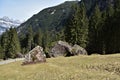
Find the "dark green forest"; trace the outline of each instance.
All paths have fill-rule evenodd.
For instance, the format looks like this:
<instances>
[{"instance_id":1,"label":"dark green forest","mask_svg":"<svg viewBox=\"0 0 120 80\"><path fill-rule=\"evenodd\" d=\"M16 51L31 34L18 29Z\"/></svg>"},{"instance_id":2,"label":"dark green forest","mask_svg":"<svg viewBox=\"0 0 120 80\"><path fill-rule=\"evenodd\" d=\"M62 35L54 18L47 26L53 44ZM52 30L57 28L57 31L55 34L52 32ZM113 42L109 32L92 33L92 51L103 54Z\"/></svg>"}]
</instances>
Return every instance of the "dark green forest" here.
<instances>
[{"instance_id":1,"label":"dark green forest","mask_svg":"<svg viewBox=\"0 0 120 80\"><path fill-rule=\"evenodd\" d=\"M49 51L56 41L60 40L65 41L71 44L72 45L77 44L86 49L89 55L94 53L103 54L101 55L107 54L120 53L120 4L120 0L81 0L83 1L66 2L63 4L50 8L46 9L35 15L16 29L12 27L0 36L0 58L6 59L9 58L15 58L19 56L21 54L25 54L38 45L42 46L44 48L44 52L49 56ZM46 11L51 10L57 9L56 14L50 16ZM66 12L64 12L64 8L66 8ZM39 15L44 14L42 17Z\"/></svg>"}]
</instances>

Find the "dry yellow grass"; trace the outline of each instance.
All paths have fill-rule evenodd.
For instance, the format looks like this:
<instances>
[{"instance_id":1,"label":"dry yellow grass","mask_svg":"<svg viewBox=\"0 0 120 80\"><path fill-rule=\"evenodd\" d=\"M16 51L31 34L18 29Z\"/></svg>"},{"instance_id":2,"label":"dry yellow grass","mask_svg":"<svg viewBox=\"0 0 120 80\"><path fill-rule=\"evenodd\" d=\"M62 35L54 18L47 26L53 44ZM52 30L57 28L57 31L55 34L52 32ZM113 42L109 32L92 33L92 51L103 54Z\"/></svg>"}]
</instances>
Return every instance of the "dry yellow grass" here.
<instances>
[{"instance_id":1,"label":"dry yellow grass","mask_svg":"<svg viewBox=\"0 0 120 80\"><path fill-rule=\"evenodd\" d=\"M16 62L8 64L2 65L0 65L0 80L120 80L120 54L115 54L117 55L108 55L104 56L100 55L84 56L80 56L68 57L67 58L63 57L53 58L47 59L47 61L46 63L30 65L22 66L21 65L22 62Z\"/></svg>"}]
</instances>

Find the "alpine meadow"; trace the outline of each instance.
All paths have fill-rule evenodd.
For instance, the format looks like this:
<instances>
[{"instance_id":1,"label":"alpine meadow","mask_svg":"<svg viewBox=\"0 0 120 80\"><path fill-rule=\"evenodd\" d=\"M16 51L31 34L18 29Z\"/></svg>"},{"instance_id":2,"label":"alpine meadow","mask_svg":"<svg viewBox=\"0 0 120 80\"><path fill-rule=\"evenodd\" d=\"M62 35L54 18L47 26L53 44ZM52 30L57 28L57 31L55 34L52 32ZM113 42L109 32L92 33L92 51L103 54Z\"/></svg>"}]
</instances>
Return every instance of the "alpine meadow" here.
<instances>
[{"instance_id":1,"label":"alpine meadow","mask_svg":"<svg viewBox=\"0 0 120 80\"><path fill-rule=\"evenodd\" d=\"M39 12L34 14L28 19L22 23L18 21L14 21L6 17L0 18L0 75L0 80L120 80L120 0L81 0L65 1L63 4L58 1L59 5L51 7L51 6L44 9ZM24 12L26 12L26 14L30 13L28 9L28 12L24 11L20 13L24 16ZM38 3L35 3L36 5L32 5L35 11L34 7L36 7ZM48 6L49 0L45 1ZM28 7L28 2L24 8ZM39 5L46 5L41 3L40 1ZM20 2L15 1L19 4ZM37 0L33 2L32 3L36 2ZM32 6L31 9L32 12ZM18 8L20 7L15 7ZM13 13L16 14L18 13Z\"/></svg>"}]
</instances>

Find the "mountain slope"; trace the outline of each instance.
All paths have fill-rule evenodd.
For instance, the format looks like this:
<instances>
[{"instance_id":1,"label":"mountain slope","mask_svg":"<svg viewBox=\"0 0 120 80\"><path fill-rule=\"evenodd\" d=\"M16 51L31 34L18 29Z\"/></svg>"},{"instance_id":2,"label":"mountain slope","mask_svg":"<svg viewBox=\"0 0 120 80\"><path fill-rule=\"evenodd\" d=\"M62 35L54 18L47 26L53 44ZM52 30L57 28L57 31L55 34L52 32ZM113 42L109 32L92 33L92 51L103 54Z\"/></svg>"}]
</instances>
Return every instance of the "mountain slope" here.
<instances>
[{"instance_id":1,"label":"mountain slope","mask_svg":"<svg viewBox=\"0 0 120 80\"><path fill-rule=\"evenodd\" d=\"M20 21L16 20L9 19L8 17L2 17L4 18L0 18L0 34L2 34L5 30L10 28L11 27L16 27L20 25L22 23Z\"/></svg>"},{"instance_id":2,"label":"mountain slope","mask_svg":"<svg viewBox=\"0 0 120 80\"><path fill-rule=\"evenodd\" d=\"M41 11L37 14L34 15L24 23L23 24L19 26L18 30L20 31L18 32L25 33L27 28L31 26L32 26L32 27L34 31L38 30L38 28L41 28L42 30L47 29L49 32L49 30L52 31L58 31L63 27L64 27L65 22L66 20L69 16L71 11L71 7L73 4L74 3L78 3L74 1L68 2L68 1L64 3L57 6L52 7L48 8L45 9Z\"/></svg>"},{"instance_id":3,"label":"mountain slope","mask_svg":"<svg viewBox=\"0 0 120 80\"><path fill-rule=\"evenodd\" d=\"M18 32L21 34L24 33L22 34L26 33L27 30L31 25L33 29L33 31L37 31L39 27L40 28L41 28L43 32L46 28L46 30L51 32L52 33L56 31L58 32L59 31L65 26L66 21L72 14L71 15L72 10L72 6L74 3L77 4L79 3L80 5L80 2L74 1L67 1L64 3L60 4L60 5L48 8L45 9L41 11L37 14L34 15L24 23L19 26L18 28ZM104 10L106 8L107 4L107 1L109 0L83 0L83 1L85 4L87 11L88 16L89 16L93 13L92 12L94 9L96 3L98 4L101 10ZM114 0L111 0L112 4Z\"/></svg>"}]
</instances>

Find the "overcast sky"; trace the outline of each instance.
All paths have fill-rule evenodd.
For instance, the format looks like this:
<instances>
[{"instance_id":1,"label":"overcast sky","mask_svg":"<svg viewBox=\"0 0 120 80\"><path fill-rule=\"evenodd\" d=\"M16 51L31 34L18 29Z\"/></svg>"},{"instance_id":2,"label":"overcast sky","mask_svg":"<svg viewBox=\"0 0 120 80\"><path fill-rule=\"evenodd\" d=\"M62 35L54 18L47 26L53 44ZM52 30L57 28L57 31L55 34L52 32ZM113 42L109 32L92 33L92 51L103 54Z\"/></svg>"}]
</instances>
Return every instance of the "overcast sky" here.
<instances>
[{"instance_id":1,"label":"overcast sky","mask_svg":"<svg viewBox=\"0 0 120 80\"><path fill-rule=\"evenodd\" d=\"M57 5L62 3L66 1L72 1L70 0L0 0L0 17L7 16L10 18L17 19L22 21L26 20L32 16L32 15L37 13L43 9L48 7Z\"/></svg>"}]
</instances>

